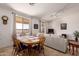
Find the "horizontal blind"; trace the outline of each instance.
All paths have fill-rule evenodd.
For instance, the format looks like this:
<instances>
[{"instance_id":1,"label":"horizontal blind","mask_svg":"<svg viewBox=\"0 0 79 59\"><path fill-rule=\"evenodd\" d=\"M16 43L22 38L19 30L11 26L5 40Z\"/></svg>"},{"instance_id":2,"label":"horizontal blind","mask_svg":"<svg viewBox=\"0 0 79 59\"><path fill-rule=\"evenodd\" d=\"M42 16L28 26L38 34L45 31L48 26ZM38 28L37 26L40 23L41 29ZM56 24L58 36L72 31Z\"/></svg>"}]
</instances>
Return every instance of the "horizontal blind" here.
<instances>
[{"instance_id":1,"label":"horizontal blind","mask_svg":"<svg viewBox=\"0 0 79 59\"><path fill-rule=\"evenodd\" d=\"M22 23L22 17L16 16L16 23Z\"/></svg>"}]
</instances>

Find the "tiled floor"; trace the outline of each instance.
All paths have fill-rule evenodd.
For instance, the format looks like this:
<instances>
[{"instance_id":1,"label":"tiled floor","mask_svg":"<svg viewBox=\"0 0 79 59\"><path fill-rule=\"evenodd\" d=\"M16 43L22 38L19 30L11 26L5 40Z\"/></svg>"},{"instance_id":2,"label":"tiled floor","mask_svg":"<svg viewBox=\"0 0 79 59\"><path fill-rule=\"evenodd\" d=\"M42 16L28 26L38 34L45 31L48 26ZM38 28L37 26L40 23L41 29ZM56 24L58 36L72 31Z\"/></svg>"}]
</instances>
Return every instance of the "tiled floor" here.
<instances>
[{"instance_id":1,"label":"tiled floor","mask_svg":"<svg viewBox=\"0 0 79 59\"><path fill-rule=\"evenodd\" d=\"M44 52L45 50L45 56L70 56L70 53L69 52L65 53L60 52L50 48L45 46L44 48L45 48ZM9 48L0 49L0 56L12 56L12 47L7 47ZM42 56L42 54L39 55Z\"/></svg>"}]
</instances>

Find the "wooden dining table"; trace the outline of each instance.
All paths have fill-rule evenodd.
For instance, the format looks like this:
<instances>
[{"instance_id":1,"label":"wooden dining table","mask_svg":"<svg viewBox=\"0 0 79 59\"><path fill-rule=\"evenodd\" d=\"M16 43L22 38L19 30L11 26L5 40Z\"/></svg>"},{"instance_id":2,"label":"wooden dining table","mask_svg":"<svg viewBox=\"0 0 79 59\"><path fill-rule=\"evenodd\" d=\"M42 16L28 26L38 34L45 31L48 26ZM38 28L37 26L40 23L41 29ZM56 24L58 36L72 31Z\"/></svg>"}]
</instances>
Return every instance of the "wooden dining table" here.
<instances>
[{"instance_id":1,"label":"wooden dining table","mask_svg":"<svg viewBox=\"0 0 79 59\"><path fill-rule=\"evenodd\" d=\"M75 52L77 56L79 45L79 41L77 42L74 40L69 40L69 51L73 52L70 54L75 55ZM75 49L76 47L76 51ZM72 49L71 50L71 48L72 48Z\"/></svg>"},{"instance_id":2,"label":"wooden dining table","mask_svg":"<svg viewBox=\"0 0 79 59\"><path fill-rule=\"evenodd\" d=\"M28 47L29 54L30 56L31 49L34 44L39 44L40 40L39 37L31 36L18 36L17 39L21 42L27 45Z\"/></svg>"},{"instance_id":3,"label":"wooden dining table","mask_svg":"<svg viewBox=\"0 0 79 59\"><path fill-rule=\"evenodd\" d=\"M39 42L40 41L39 37L31 36L18 36L17 39L24 43L29 44L27 45L31 44L34 44Z\"/></svg>"}]
</instances>

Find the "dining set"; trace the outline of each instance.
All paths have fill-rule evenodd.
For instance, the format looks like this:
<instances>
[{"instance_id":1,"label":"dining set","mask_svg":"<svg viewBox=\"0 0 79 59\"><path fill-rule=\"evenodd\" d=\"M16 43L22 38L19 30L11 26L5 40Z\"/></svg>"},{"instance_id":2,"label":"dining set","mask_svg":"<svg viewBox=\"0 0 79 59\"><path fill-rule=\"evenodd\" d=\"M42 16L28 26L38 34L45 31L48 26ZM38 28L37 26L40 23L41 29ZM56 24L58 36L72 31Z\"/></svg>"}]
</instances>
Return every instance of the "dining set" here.
<instances>
[{"instance_id":1,"label":"dining set","mask_svg":"<svg viewBox=\"0 0 79 59\"><path fill-rule=\"evenodd\" d=\"M13 42L13 49L12 53L15 57L16 55L19 56L39 56L41 54L45 55L44 51L44 47L45 37L43 36L37 36L39 37L31 36L21 36L15 37L17 36L12 36Z\"/></svg>"}]
</instances>

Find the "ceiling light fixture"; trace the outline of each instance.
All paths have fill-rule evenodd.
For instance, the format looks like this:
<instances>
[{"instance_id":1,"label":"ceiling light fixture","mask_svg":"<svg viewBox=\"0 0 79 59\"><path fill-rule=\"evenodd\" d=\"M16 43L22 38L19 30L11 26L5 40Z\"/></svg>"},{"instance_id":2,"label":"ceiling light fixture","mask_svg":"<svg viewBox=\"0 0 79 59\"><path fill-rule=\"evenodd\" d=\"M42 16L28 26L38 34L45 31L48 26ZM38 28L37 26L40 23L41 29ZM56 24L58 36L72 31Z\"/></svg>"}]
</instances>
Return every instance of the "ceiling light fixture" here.
<instances>
[{"instance_id":1,"label":"ceiling light fixture","mask_svg":"<svg viewBox=\"0 0 79 59\"><path fill-rule=\"evenodd\" d=\"M34 3L29 3L30 6L34 6L36 4Z\"/></svg>"}]
</instances>

